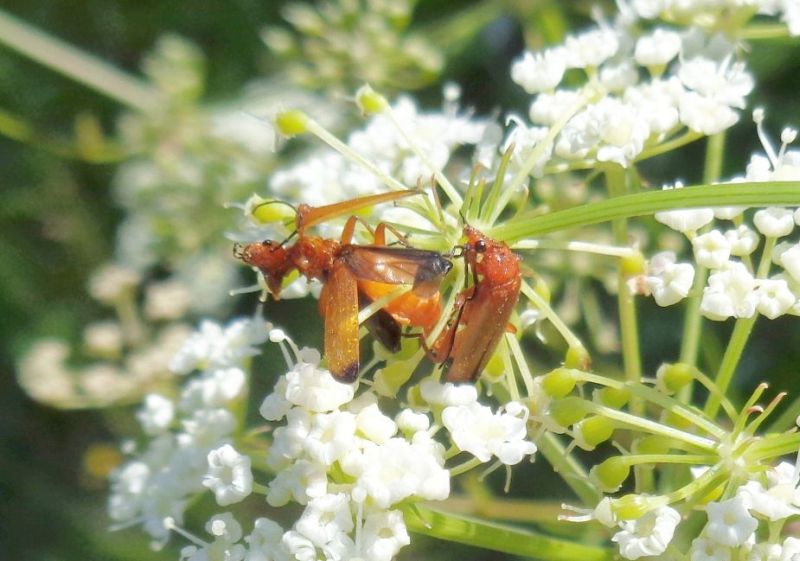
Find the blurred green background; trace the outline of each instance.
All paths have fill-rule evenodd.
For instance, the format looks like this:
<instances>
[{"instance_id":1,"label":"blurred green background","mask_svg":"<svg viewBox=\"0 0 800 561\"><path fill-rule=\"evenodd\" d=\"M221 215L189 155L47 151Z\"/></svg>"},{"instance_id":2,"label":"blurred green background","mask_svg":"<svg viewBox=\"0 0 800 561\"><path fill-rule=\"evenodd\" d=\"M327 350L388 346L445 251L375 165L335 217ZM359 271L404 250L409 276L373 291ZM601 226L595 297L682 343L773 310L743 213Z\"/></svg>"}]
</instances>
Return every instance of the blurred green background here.
<instances>
[{"instance_id":1,"label":"blurred green background","mask_svg":"<svg viewBox=\"0 0 800 561\"><path fill-rule=\"evenodd\" d=\"M100 164L62 157L41 146L74 139L76 119L90 115L110 137L122 109L119 104L0 45L0 121L24 123L32 132L26 143L0 136L0 439L0 559L60 560L95 559L117 560L177 559L174 544L161 552L150 552L146 538L136 529L109 534L105 505L107 491L102 473L86 458L102 465L124 431L132 431L133 405L102 411L61 411L33 403L15 382L15 361L37 339L55 335L78 347L83 326L104 316L101 307L86 295L87 273L109 259L121 214L108 192L116 164ZM0 3L1 9L132 74L139 74L142 58L165 32L174 32L194 42L208 59L205 102L230 100L253 77L270 75L279 65L258 36L264 24L280 25L283 0L206 0L202 2L138 0L29 0ZM585 24L591 2L449 2L445 0L422 0L416 7L411 28L430 29L467 11L483 13L480 27L447 36L445 71L416 92L423 105L438 107L443 81L454 80L463 86L463 103L484 114L512 109L525 112L526 96L508 79L508 66L526 42L538 45L557 42L567 27ZM768 125L776 132L784 125L800 124L800 50L795 44L776 42L755 44L750 61L760 84L750 106L763 105L768 108ZM758 325L755 340L743 363L740 381L749 385L775 371L796 373L800 359L800 338L795 320L788 318ZM680 341L663 337L682 321L676 311L662 312L648 302L642 306L646 364L649 370L674 355ZM644 167L653 182L674 180L675 168L688 183L699 179L703 146L699 145ZM728 174L740 173L750 153L758 146L747 117L728 138ZM283 303L271 311L272 317L297 318L297 306L313 307L308 303ZM797 388L795 378L773 379L775 390ZM319 342L319 334L295 330L301 343ZM430 543L417 553L432 556L446 545ZM240 310L252 310L254 299L240 301ZM710 331L707 350L713 352L714 333Z\"/></svg>"}]
</instances>

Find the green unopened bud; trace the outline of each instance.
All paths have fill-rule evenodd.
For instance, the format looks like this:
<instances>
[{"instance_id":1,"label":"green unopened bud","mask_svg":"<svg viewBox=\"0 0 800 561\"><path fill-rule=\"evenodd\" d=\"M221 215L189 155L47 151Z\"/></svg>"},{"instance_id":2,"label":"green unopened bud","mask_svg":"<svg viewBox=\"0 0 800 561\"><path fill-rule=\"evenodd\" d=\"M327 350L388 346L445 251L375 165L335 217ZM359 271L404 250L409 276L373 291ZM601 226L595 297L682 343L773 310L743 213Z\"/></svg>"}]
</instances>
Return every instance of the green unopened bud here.
<instances>
[{"instance_id":1,"label":"green unopened bud","mask_svg":"<svg viewBox=\"0 0 800 561\"><path fill-rule=\"evenodd\" d=\"M579 346L571 346L567 351L564 362L564 366L568 368L573 368L586 371L590 370L591 366L591 357L586 349L581 345Z\"/></svg>"},{"instance_id":2,"label":"green unopened bud","mask_svg":"<svg viewBox=\"0 0 800 561\"><path fill-rule=\"evenodd\" d=\"M548 396L556 399L565 397L572 392L576 384L576 378L572 369L560 367L553 370L544 376L542 382L542 387Z\"/></svg>"},{"instance_id":3,"label":"green unopened bud","mask_svg":"<svg viewBox=\"0 0 800 561\"><path fill-rule=\"evenodd\" d=\"M296 216L296 211L292 206L282 201L271 199L265 199L257 195L252 195L245 204L245 213L247 217L259 224L270 224L280 222L289 222L294 220Z\"/></svg>"},{"instance_id":4,"label":"green unopened bud","mask_svg":"<svg viewBox=\"0 0 800 561\"><path fill-rule=\"evenodd\" d=\"M581 448L588 451L592 450L598 445L610 439L614 431L614 426L613 422L606 418L601 416L592 416L581 421L575 424L574 429L574 436L576 444Z\"/></svg>"},{"instance_id":5,"label":"green unopened bud","mask_svg":"<svg viewBox=\"0 0 800 561\"><path fill-rule=\"evenodd\" d=\"M643 274L646 270L646 261L642 253L636 250L633 254L623 257L620 261L620 265L623 275L627 278Z\"/></svg>"},{"instance_id":6,"label":"green unopened bud","mask_svg":"<svg viewBox=\"0 0 800 561\"><path fill-rule=\"evenodd\" d=\"M658 369L656 375L658 389L665 393L672 394L677 392L695 379L698 373L697 368L691 365L683 363L664 363Z\"/></svg>"},{"instance_id":7,"label":"green unopened bud","mask_svg":"<svg viewBox=\"0 0 800 561\"><path fill-rule=\"evenodd\" d=\"M630 398L630 391L626 388L619 388L605 387L598 390L594 393L595 400L601 404L614 409L620 409L626 405Z\"/></svg>"},{"instance_id":8,"label":"green unopened bud","mask_svg":"<svg viewBox=\"0 0 800 561\"><path fill-rule=\"evenodd\" d=\"M356 104L365 116L383 112L388 107L388 103L385 97L376 92L368 85L363 85L356 93Z\"/></svg>"},{"instance_id":9,"label":"green unopened bud","mask_svg":"<svg viewBox=\"0 0 800 561\"><path fill-rule=\"evenodd\" d=\"M299 110L288 110L278 114L275 119L275 125L278 133L285 137L292 137L306 132L308 127L308 116L303 112Z\"/></svg>"},{"instance_id":10,"label":"green unopened bud","mask_svg":"<svg viewBox=\"0 0 800 561\"><path fill-rule=\"evenodd\" d=\"M634 494L630 494L612 501L611 509L618 520L635 520L641 518L644 514L662 506L666 506L668 502L665 497L657 496L647 496Z\"/></svg>"},{"instance_id":11,"label":"green unopened bud","mask_svg":"<svg viewBox=\"0 0 800 561\"><path fill-rule=\"evenodd\" d=\"M550 404L548 415L552 419L559 425L566 428L578 422L586 416L587 412L584 400L578 397L568 397L555 401Z\"/></svg>"},{"instance_id":12,"label":"green unopened bud","mask_svg":"<svg viewBox=\"0 0 800 561\"><path fill-rule=\"evenodd\" d=\"M622 484L630 474L630 467L621 456L614 456L592 467L590 471L590 477L598 486L603 493L613 493L619 490Z\"/></svg>"},{"instance_id":13,"label":"green unopened bud","mask_svg":"<svg viewBox=\"0 0 800 561\"><path fill-rule=\"evenodd\" d=\"M482 375L483 380L494 383L504 380L506 371L502 355L503 354L495 352L487 363Z\"/></svg>"},{"instance_id":14,"label":"green unopened bud","mask_svg":"<svg viewBox=\"0 0 800 561\"><path fill-rule=\"evenodd\" d=\"M692 422L684 417L679 415L672 411L665 411L662 415L662 422L667 425L684 430L689 430L693 428Z\"/></svg>"},{"instance_id":15,"label":"green unopened bud","mask_svg":"<svg viewBox=\"0 0 800 561\"><path fill-rule=\"evenodd\" d=\"M659 435L650 435L638 439L634 442L633 451L637 454L645 455L666 454L671 450L671 445L672 439Z\"/></svg>"},{"instance_id":16,"label":"green unopened bud","mask_svg":"<svg viewBox=\"0 0 800 561\"><path fill-rule=\"evenodd\" d=\"M378 395L392 398L396 397L400 389L410 378L419 362L419 360L397 360L389 362L385 367L376 371L372 388Z\"/></svg>"}]
</instances>

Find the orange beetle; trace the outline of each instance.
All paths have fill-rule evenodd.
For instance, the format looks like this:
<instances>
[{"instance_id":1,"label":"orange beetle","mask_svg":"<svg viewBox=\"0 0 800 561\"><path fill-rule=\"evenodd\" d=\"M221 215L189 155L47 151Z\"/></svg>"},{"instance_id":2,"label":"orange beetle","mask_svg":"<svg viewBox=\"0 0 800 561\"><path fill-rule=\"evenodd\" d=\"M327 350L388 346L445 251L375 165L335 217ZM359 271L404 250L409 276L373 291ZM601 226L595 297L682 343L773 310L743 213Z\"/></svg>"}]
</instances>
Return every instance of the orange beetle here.
<instances>
[{"instance_id":1,"label":"orange beetle","mask_svg":"<svg viewBox=\"0 0 800 561\"><path fill-rule=\"evenodd\" d=\"M447 380L453 382L470 382L478 379L506 331L515 329L507 323L519 299L521 281L520 258L512 252L506 243L493 240L471 226L466 226L463 231L467 241L463 248L467 271L472 273L473 283L458 294L453 312L445 328L427 352L434 362L443 363Z\"/></svg>"},{"instance_id":2,"label":"orange beetle","mask_svg":"<svg viewBox=\"0 0 800 561\"><path fill-rule=\"evenodd\" d=\"M352 215L346 223L340 240L305 235L306 228L335 217L375 204L392 201L419 193L416 189L368 196L321 207L300 206L297 211L296 226L297 241L290 246L270 240L235 246L234 253L236 257L260 270L265 277L268 289L275 298L279 297L283 279L295 269L309 279L315 279L324 283L320 299L320 312L325 320L324 347L329 369L338 380L352 382L357 378L359 369L358 320L359 309L392 292L400 285L411 285L411 290L392 300L367 322L367 326L390 351L399 349L400 325L419 327L427 334L441 314L439 285L453 264L439 252L405 247L386 247L385 229L395 230L384 224L379 224L373 233L374 245L357 245L351 243L358 218Z\"/></svg>"}]
</instances>

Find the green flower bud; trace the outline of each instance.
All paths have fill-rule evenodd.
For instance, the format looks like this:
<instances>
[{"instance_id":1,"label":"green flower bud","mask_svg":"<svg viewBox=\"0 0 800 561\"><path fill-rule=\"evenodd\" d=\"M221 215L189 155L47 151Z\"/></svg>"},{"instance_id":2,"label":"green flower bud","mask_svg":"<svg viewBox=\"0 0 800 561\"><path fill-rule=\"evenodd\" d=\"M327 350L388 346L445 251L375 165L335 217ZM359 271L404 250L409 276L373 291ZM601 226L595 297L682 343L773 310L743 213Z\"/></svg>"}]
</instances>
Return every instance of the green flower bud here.
<instances>
[{"instance_id":1,"label":"green flower bud","mask_svg":"<svg viewBox=\"0 0 800 561\"><path fill-rule=\"evenodd\" d=\"M637 251L631 255L622 258L620 264L623 275L627 278L639 275L644 273L646 269L646 261L642 253Z\"/></svg>"},{"instance_id":2,"label":"green flower bud","mask_svg":"<svg viewBox=\"0 0 800 561\"><path fill-rule=\"evenodd\" d=\"M275 125L278 133L285 137L290 137L305 133L308 127L308 116L303 112L299 110L288 110L278 114L275 119Z\"/></svg>"},{"instance_id":3,"label":"green flower bud","mask_svg":"<svg viewBox=\"0 0 800 561\"><path fill-rule=\"evenodd\" d=\"M667 394L673 394L677 392L695 379L698 373L697 368L691 365L683 363L664 363L658 369L656 375L658 389Z\"/></svg>"},{"instance_id":4,"label":"green flower bud","mask_svg":"<svg viewBox=\"0 0 800 561\"><path fill-rule=\"evenodd\" d=\"M564 367L587 371L591 368L591 357L586 349L582 346L572 346L567 351L564 362Z\"/></svg>"},{"instance_id":5,"label":"green flower bud","mask_svg":"<svg viewBox=\"0 0 800 561\"><path fill-rule=\"evenodd\" d=\"M273 199L265 199L257 195L253 195L245 204L245 212L247 216L259 224L269 224L279 222L293 222L296 216L296 212L292 206L281 201Z\"/></svg>"},{"instance_id":6,"label":"green flower bud","mask_svg":"<svg viewBox=\"0 0 800 561\"><path fill-rule=\"evenodd\" d=\"M655 509L668 504L666 498L659 496L647 496L634 494L630 494L612 501L611 509L618 520L635 520L640 518L648 512Z\"/></svg>"},{"instance_id":7,"label":"green flower bud","mask_svg":"<svg viewBox=\"0 0 800 561\"><path fill-rule=\"evenodd\" d=\"M542 387L548 396L556 399L565 397L572 392L576 384L576 377L571 369L561 367L555 369L543 376Z\"/></svg>"},{"instance_id":8,"label":"green flower bud","mask_svg":"<svg viewBox=\"0 0 800 561\"><path fill-rule=\"evenodd\" d=\"M634 453L643 455L666 454L670 452L672 439L659 435L650 435L638 439L634 442L633 449Z\"/></svg>"},{"instance_id":9,"label":"green flower bud","mask_svg":"<svg viewBox=\"0 0 800 561\"><path fill-rule=\"evenodd\" d=\"M667 425L684 430L691 430L693 427L692 423L687 419L671 411L665 411L662 415L662 422Z\"/></svg>"},{"instance_id":10,"label":"green flower bud","mask_svg":"<svg viewBox=\"0 0 800 561\"><path fill-rule=\"evenodd\" d=\"M619 490L622 484L630 474L630 467L621 456L614 456L592 467L590 471L590 477L598 486L603 493L613 493Z\"/></svg>"},{"instance_id":11,"label":"green flower bud","mask_svg":"<svg viewBox=\"0 0 800 561\"><path fill-rule=\"evenodd\" d=\"M613 422L606 418L601 416L592 416L581 421L575 424L574 429L574 437L576 442L579 447L585 450L592 450L598 445L610 439L614 431L614 426Z\"/></svg>"},{"instance_id":12,"label":"green flower bud","mask_svg":"<svg viewBox=\"0 0 800 561\"><path fill-rule=\"evenodd\" d=\"M368 85L363 85L356 93L356 104L365 116L383 112L388 106L388 102L383 96L376 92Z\"/></svg>"},{"instance_id":13,"label":"green flower bud","mask_svg":"<svg viewBox=\"0 0 800 561\"><path fill-rule=\"evenodd\" d=\"M587 412L584 400L578 397L568 397L555 401L550 405L548 414L556 423L563 427L568 427L578 422L586 416Z\"/></svg>"},{"instance_id":14,"label":"green flower bud","mask_svg":"<svg viewBox=\"0 0 800 561\"><path fill-rule=\"evenodd\" d=\"M628 402L630 398L630 391L626 388L618 388L604 387L594 392L594 399L601 404L614 409L622 409Z\"/></svg>"}]
</instances>

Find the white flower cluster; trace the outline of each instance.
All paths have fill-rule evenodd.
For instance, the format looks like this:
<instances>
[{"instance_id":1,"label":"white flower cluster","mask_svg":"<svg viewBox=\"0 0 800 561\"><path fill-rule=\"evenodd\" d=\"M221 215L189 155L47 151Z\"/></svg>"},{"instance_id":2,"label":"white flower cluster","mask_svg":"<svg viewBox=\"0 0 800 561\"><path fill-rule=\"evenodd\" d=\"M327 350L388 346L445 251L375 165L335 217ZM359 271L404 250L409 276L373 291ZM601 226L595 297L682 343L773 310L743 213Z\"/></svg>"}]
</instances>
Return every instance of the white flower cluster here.
<instances>
[{"instance_id":1,"label":"white flower cluster","mask_svg":"<svg viewBox=\"0 0 800 561\"><path fill-rule=\"evenodd\" d=\"M622 11L643 19L661 18L680 23L701 25L708 28L715 28L723 25L727 21L744 21L756 14L774 16L778 16L786 24L791 35L800 35L800 4L795 0L630 0L626 2L619 2Z\"/></svg>"},{"instance_id":2,"label":"white flower cluster","mask_svg":"<svg viewBox=\"0 0 800 561\"><path fill-rule=\"evenodd\" d=\"M800 555L800 539L789 537L780 542L779 522L800 514L800 492L797 487L798 475L796 466L788 462L783 462L766 472L765 485L760 482L753 480L740 487L734 497L720 502L709 503L706 507L708 522L701 535L692 542L690 554L692 561L728 561L744 551L750 560L771 560L790 561ZM762 543L755 535L760 524L771 528L768 541Z\"/></svg>"},{"instance_id":3,"label":"white flower cluster","mask_svg":"<svg viewBox=\"0 0 800 561\"><path fill-rule=\"evenodd\" d=\"M751 318L757 313L771 319L787 314L800 315L800 242L777 241L790 235L800 223L800 209L768 208L757 210L752 215L752 227L744 222L745 207L719 207L666 211L655 214L658 221L684 234L691 240L696 264L711 271L702 295L701 312L713 321L731 318ZM645 287L637 292L652 294L659 305L665 306L673 304L688 296L694 280L694 267L688 263L676 263L675 254L667 252L655 255L650 261L644 279ZM766 138L761 127L763 115L758 109L754 115L767 156L753 155L744 177L732 180L755 182L800 179L800 150L787 150L788 143L795 139L797 133L791 129L784 129L781 148L776 152ZM730 221L730 226L698 231L715 221ZM759 247L763 247L762 265L754 266L752 256ZM776 266L782 270L770 276L770 266ZM672 188L681 188L679 183Z\"/></svg>"},{"instance_id":4,"label":"white flower cluster","mask_svg":"<svg viewBox=\"0 0 800 561\"><path fill-rule=\"evenodd\" d=\"M780 542L779 523L785 522L790 517L800 515L800 495L797 466L788 462L782 462L762 475L764 481L752 480L739 487L734 497L718 502L709 502L705 507L708 521L701 534L692 541L689 554L692 561L728 561L744 556L753 561L769 560L792 561L800 552L800 539L789 537ZM612 537L612 541L618 543L620 555L626 559L635 560L641 557L660 555L666 551L681 520L681 516L674 508L663 506L648 512L637 519L618 523L621 530ZM608 525L614 525L613 521L604 510L608 501L602 501L594 513L593 518ZM760 525L770 525L769 539L765 542L758 541L757 532Z\"/></svg>"},{"instance_id":5,"label":"white flower cluster","mask_svg":"<svg viewBox=\"0 0 800 561\"><path fill-rule=\"evenodd\" d=\"M632 23L620 18L614 29L605 25L567 38L564 45L550 48L538 53L527 52L512 65L511 78L535 97L529 108L530 127L517 117L508 118L513 127L505 142L516 146L515 160L520 163L530 158L534 149L541 150L533 175L542 175L546 164L557 169L591 166L595 162L612 162L624 166L632 164L644 151L681 134L710 135L726 129L738 120L737 110L742 108L755 82L735 58L735 45L719 37L707 38L698 28L682 33L665 28L656 28L643 36ZM585 87L577 90L558 87L570 69L580 69L590 78ZM553 143L542 144L547 136L557 132Z\"/></svg>"},{"instance_id":6,"label":"white flower cluster","mask_svg":"<svg viewBox=\"0 0 800 561\"><path fill-rule=\"evenodd\" d=\"M164 522L170 519L180 524L190 497L204 490L204 486L213 490L219 504L231 504L247 496L252 490L252 475L249 468L249 459L237 453L229 444L238 422L231 411L233 403L244 395L246 388L244 361L255 353L254 346L265 341L269 325L257 319L239 319L225 327L204 321L200 329L189 337L173 361L173 368L181 374L199 368L199 375L190 379L176 400L157 394L148 394L137 416L144 432L151 439L134 457L111 474L110 516L119 527L141 523L148 534L159 543L166 541L170 529Z\"/></svg>"}]
</instances>

